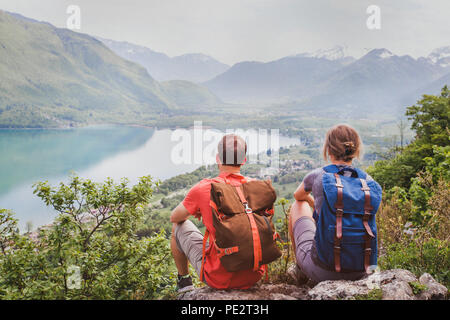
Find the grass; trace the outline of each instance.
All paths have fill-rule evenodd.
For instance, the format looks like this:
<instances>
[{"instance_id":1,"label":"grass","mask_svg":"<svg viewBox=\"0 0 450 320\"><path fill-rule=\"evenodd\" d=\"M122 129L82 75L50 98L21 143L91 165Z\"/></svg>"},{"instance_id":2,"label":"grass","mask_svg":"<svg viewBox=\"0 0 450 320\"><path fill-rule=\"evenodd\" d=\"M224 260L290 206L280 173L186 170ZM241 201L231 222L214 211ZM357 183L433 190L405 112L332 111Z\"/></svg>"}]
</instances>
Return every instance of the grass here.
<instances>
[{"instance_id":1,"label":"grass","mask_svg":"<svg viewBox=\"0 0 450 320\"><path fill-rule=\"evenodd\" d=\"M409 282L409 284L415 296L416 295L417 295L428 289L428 287L427 286L420 283L416 281L412 281L414 282Z\"/></svg>"},{"instance_id":2,"label":"grass","mask_svg":"<svg viewBox=\"0 0 450 320\"><path fill-rule=\"evenodd\" d=\"M355 300L381 300L382 298L382 289L378 288L374 289L373 289L366 294L362 295L357 295L352 298Z\"/></svg>"}]
</instances>

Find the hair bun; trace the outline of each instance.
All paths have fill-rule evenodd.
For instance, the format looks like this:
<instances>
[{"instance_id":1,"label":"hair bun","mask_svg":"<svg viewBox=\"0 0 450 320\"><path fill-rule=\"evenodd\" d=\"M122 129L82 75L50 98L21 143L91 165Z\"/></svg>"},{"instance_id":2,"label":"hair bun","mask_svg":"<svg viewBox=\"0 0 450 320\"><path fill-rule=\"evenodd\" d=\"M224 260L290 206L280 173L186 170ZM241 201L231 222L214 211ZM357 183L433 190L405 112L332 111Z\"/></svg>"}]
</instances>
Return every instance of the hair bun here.
<instances>
[{"instance_id":1,"label":"hair bun","mask_svg":"<svg viewBox=\"0 0 450 320\"><path fill-rule=\"evenodd\" d=\"M348 142L344 142L343 144L345 149L345 154L346 156L351 155L356 151L356 148L353 142L349 141Z\"/></svg>"}]
</instances>

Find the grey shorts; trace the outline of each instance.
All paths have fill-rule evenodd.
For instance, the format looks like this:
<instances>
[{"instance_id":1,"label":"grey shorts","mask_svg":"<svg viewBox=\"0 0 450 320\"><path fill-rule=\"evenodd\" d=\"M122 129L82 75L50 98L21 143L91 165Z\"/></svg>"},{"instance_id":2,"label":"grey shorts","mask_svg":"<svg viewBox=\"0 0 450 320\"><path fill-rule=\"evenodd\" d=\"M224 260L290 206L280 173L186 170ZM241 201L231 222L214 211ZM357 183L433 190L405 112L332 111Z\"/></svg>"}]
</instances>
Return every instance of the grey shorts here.
<instances>
[{"instance_id":1,"label":"grey shorts","mask_svg":"<svg viewBox=\"0 0 450 320\"><path fill-rule=\"evenodd\" d=\"M315 263L312 257L314 244L314 238L316 230L316 225L314 220L310 217L302 216L295 223L293 229L293 233L296 249L296 255L297 263L301 270L307 277L316 282L319 282L327 280L357 280L365 276L365 272L337 272L325 269Z\"/></svg>"},{"instance_id":2,"label":"grey shorts","mask_svg":"<svg viewBox=\"0 0 450 320\"><path fill-rule=\"evenodd\" d=\"M201 269L202 257L203 239L203 235L197 227L189 220L187 220L182 223L177 225L174 231L175 235L176 242L178 249L184 253L193 267L196 271L198 275L200 275Z\"/></svg>"}]
</instances>

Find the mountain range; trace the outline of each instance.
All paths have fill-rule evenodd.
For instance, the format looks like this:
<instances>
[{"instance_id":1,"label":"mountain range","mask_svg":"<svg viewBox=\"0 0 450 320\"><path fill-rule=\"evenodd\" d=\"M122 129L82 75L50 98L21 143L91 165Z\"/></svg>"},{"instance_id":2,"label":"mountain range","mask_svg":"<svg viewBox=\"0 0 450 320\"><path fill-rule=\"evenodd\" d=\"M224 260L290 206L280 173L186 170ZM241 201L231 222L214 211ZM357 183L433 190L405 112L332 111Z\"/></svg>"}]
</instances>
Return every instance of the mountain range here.
<instances>
[{"instance_id":1,"label":"mountain range","mask_svg":"<svg viewBox=\"0 0 450 320\"><path fill-rule=\"evenodd\" d=\"M135 63L120 57L98 40L88 35L61 28L57 28L48 23L36 21L25 17L0 10L0 127L17 127L58 126L65 122L92 122L105 121L134 122L153 118L159 114L167 115L175 110L194 106L198 108L214 106L221 102L208 89L187 81L172 81L165 83L160 83L151 77L145 68Z\"/></svg>"},{"instance_id":2,"label":"mountain range","mask_svg":"<svg viewBox=\"0 0 450 320\"><path fill-rule=\"evenodd\" d=\"M435 49L426 57L414 58L408 55L399 56L384 48L369 49L363 56L356 58L351 56L346 45L288 56L269 62L248 61L238 62L231 67L203 54L189 54L173 57L134 44L94 37L0 10L0 127L48 127L80 122L154 123L160 118L204 112L214 113L217 107L229 107L225 103L247 106L261 105L278 107L287 112L303 112L318 116L340 118L368 118L383 115L393 116L403 114L405 106L413 104L424 94L437 94L442 87L450 82L450 46Z\"/></svg>"},{"instance_id":3,"label":"mountain range","mask_svg":"<svg viewBox=\"0 0 450 320\"><path fill-rule=\"evenodd\" d=\"M284 103L289 102L304 109L312 109L319 114L327 114L331 111L336 111L340 116L362 116L374 113L391 113L404 110L404 106L415 102L424 93L436 94L450 79L450 46L434 50L429 56L415 59L408 55L398 56L384 48L371 50L358 59L346 55L345 47L339 46L328 50L320 50L313 53L303 53L264 63L251 61L237 63L228 70L203 84L225 101L240 103Z\"/></svg>"},{"instance_id":4,"label":"mountain range","mask_svg":"<svg viewBox=\"0 0 450 320\"><path fill-rule=\"evenodd\" d=\"M128 60L133 61L145 67L152 77L159 81L176 80L185 80L195 82L201 82L206 81L228 70L230 66L220 62L210 56L199 53L192 53L171 57L163 53L157 52L145 47L125 42L117 41L96 37L101 41L118 55Z\"/></svg>"}]
</instances>

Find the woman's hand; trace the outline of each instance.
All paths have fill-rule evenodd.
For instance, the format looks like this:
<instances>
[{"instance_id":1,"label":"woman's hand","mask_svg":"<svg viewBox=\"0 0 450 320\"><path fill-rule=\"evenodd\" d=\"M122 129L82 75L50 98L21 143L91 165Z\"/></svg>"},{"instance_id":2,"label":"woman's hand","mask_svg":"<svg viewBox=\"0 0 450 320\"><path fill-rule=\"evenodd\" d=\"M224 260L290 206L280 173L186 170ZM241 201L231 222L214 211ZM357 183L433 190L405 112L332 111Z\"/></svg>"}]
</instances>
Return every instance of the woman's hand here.
<instances>
[{"instance_id":1,"label":"woman's hand","mask_svg":"<svg viewBox=\"0 0 450 320\"><path fill-rule=\"evenodd\" d=\"M309 206L313 208L314 210L314 199L309 192L304 189L304 184L303 181L294 193L294 198L298 201L304 201L308 202Z\"/></svg>"}]
</instances>

